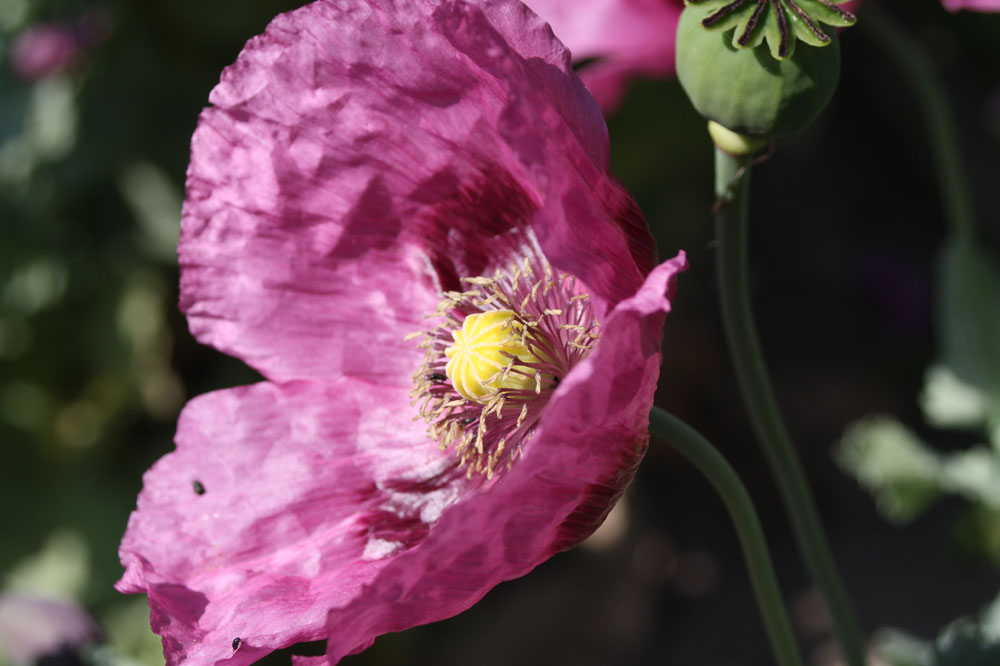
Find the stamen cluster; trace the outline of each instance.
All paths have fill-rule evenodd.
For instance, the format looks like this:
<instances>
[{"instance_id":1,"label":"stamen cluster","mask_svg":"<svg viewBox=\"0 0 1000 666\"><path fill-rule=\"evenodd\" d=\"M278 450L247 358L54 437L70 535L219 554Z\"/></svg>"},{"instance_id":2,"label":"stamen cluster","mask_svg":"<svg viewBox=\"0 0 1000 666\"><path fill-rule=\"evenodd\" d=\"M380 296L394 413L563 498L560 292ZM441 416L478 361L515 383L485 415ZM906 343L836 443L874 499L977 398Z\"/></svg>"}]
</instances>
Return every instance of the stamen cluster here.
<instances>
[{"instance_id":1,"label":"stamen cluster","mask_svg":"<svg viewBox=\"0 0 1000 666\"><path fill-rule=\"evenodd\" d=\"M505 270L497 270L492 277L468 277L461 280L470 287L464 291L447 291L432 317L442 318L442 323L428 331L415 334L424 336L419 346L425 350L425 361L414 375L413 403L428 426L428 434L443 449L453 448L469 478L478 473L490 480L502 464L509 468L520 457L550 397L571 368L589 353L599 337L599 324L594 315L588 295L580 290L575 276L553 273L545 259L527 257ZM508 319L503 336L497 340L500 358L505 360L490 377L484 378L475 394L458 390L448 371L449 358L466 318L483 313L500 313Z\"/></svg>"}]
</instances>

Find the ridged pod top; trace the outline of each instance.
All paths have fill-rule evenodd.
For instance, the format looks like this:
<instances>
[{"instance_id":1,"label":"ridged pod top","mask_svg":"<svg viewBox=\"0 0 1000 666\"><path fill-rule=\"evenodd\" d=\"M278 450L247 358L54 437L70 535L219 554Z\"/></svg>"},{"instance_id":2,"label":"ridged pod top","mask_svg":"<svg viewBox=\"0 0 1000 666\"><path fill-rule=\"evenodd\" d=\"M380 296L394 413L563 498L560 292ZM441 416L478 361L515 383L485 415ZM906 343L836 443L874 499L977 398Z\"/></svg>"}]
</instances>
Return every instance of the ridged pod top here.
<instances>
[{"instance_id":1,"label":"ridged pod top","mask_svg":"<svg viewBox=\"0 0 1000 666\"><path fill-rule=\"evenodd\" d=\"M822 47L805 44L793 49L792 36L805 29L801 18L789 21L784 4L794 0L755 0L760 11L752 10L747 24L724 29L726 25L739 24L752 0L737 0L721 7L709 6L717 0L706 0L687 5L680 18L677 33L676 71L678 79L695 108L706 118L737 134L759 140L767 140L797 132L813 121L831 99L839 78L839 48L837 32L827 34L815 29L827 39ZM783 32L775 33L770 21L776 21ZM762 41L766 37L773 59ZM814 41L819 41L815 33L808 31ZM818 3L827 0L796 0Z\"/></svg>"},{"instance_id":2,"label":"ridged pod top","mask_svg":"<svg viewBox=\"0 0 1000 666\"><path fill-rule=\"evenodd\" d=\"M709 12L702 22L703 28L725 32L733 29L732 45L739 49L754 48L766 41L773 59L782 60L789 58L794 52L796 41L800 40L811 46L825 46L831 43L832 37L820 26L849 27L857 21L855 15L839 6L848 0L686 0L686 4L697 6Z\"/></svg>"}]
</instances>

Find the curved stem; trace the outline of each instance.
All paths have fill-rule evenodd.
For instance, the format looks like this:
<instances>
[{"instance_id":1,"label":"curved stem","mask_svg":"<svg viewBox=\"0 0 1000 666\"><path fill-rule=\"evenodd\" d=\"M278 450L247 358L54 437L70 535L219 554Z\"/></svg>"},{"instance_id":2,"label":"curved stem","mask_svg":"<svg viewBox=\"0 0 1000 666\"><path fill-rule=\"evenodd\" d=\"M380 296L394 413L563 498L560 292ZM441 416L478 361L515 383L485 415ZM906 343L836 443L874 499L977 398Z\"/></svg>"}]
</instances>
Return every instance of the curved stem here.
<instances>
[{"instance_id":1,"label":"curved stem","mask_svg":"<svg viewBox=\"0 0 1000 666\"><path fill-rule=\"evenodd\" d=\"M748 492L736 473L722 455L699 433L669 413L654 407L650 416L650 428L653 435L667 442L694 464L710 481L722 498L730 514L739 537L755 594L773 650L780 666L801 666L802 660L774 572L762 527Z\"/></svg>"},{"instance_id":2,"label":"curved stem","mask_svg":"<svg viewBox=\"0 0 1000 666\"><path fill-rule=\"evenodd\" d=\"M752 314L747 278L747 213L751 163L748 158L735 158L716 148L716 231L719 248L718 273L721 306L727 340L741 389L755 432L775 476L801 552L807 568L825 599L833 621L834 631L849 666L864 666L862 643L858 626L824 534L813 497L800 462L783 422L763 358Z\"/></svg>"},{"instance_id":3,"label":"curved stem","mask_svg":"<svg viewBox=\"0 0 1000 666\"><path fill-rule=\"evenodd\" d=\"M934 159L934 164L947 220L953 234L962 241L974 241L976 237L976 226L968 176L960 152L958 133L943 84L935 66L926 55L921 45L913 39L888 15L883 12L876 3L866 3L863 9L865 19L858 23L902 74L912 88L927 126L928 137Z\"/></svg>"}]
</instances>

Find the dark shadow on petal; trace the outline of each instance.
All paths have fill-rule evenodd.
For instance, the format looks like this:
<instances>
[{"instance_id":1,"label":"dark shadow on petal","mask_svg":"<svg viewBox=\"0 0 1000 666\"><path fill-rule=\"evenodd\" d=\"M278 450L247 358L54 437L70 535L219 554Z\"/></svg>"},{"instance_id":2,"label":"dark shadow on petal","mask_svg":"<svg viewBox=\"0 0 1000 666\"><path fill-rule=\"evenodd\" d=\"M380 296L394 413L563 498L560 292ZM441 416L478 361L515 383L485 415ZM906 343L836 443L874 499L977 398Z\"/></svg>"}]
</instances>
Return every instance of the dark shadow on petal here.
<instances>
[{"instance_id":1,"label":"dark shadow on petal","mask_svg":"<svg viewBox=\"0 0 1000 666\"><path fill-rule=\"evenodd\" d=\"M658 263L657 246L642 212L632 196L612 174L606 172L597 185L598 199L602 204L605 211L623 232L629 250L642 276L647 275Z\"/></svg>"},{"instance_id":2,"label":"dark shadow on petal","mask_svg":"<svg viewBox=\"0 0 1000 666\"><path fill-rule=\"evenodd\" d=\"M419 244L425 249L444 290L462 290L460 278L485 274L519 256L526 241L526 232L538 206L508 171L494 164L484 166L473 178L463 181L450 169L440 171L419 186L412 198L430 205L414 225Z\"/></svg>"},{"instance_id":3,"label":"dark shadow on petal","mask_svg":"<svg viewBox=\"0 0 1000 666\"><path fill-rule=\"evenodd\" d=\"M388 479L381 484L383 489L397 492L413 493L424 495L456 483L460 478L465 476L465 470L458 467L459 457L453 456L454 464L449 466L439 473L427 478L418 478Z\"/></svg>"},{"instance_id":4,"label":"dark shadow on petal","mask_svg":"<svg viewBox=\"0 0 1000 666\"><path fill-rule=\"evenodd\" d=\"M202 594L179 584L157 584L149 587L150 615L150 623L153 631L163 637L164 650L174 663L182 662L186 656L186 652L179 637L188 635L190 629L196 626L208 604L208 599Z\"/></svg>"},{"instance_id":5,"label":"dark shadow on petal","mask_svg":"<svg viewBox=\"0 0 1000 666\"><path fill-rule=\"evenodd\" d=\"M372 512L361 517L360 523L368 535L391 544L398 544L399 548L406 549L411 548L425 539L431 527L422 520L418 511L407 511L401 508L391 511L387 510Z\"/></svg>"},{"instance_id":6,"label":"dark shadow on petal","mask_svg":"<svg viewBox=\"0 0 1000 666\"><path fill-rule=\"evenodd\" d=\"M401 224L393 206L392 195L382 176L378 175L371 179L358 201L346 218L342 235L331 256L335 258L356 258L373 249L384 250L392 247L400 233Z\"/></svg>"}]
</instances>

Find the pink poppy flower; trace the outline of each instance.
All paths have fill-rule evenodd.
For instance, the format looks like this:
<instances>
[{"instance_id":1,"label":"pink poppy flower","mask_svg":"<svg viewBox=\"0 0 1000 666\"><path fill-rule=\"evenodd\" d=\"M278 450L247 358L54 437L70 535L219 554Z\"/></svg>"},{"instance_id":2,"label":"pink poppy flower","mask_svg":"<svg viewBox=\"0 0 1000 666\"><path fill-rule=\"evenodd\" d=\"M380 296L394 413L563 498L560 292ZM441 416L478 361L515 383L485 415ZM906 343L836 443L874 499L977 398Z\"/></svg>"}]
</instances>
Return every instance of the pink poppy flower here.
<instances>
[{"instance_id":1,"label":"pink poppy flower","mask_svg":"<svg viewBox=\"0 0 1000 666\"><path fill-rule=\"evenodd\" d=\"M948 10L954 12L964 9L983 12L1000 12L1000 0L942 0L943 6Z\"/></svg>"},{"instance_id":2,"label":"pink poppy flower","mask_svg":"<svg viewBox=\"0 0 1000 666\"><path fill-rule=\"evenodd\" d=\"M77 61L80 55L80 45L76 32L72 27L63 25L43 25L31 26L19 34L13 42L10 51L10 59L13 70L22 78L30 81L67 70Z\"/></svg>"},{"instance_id":3,"label":"pink poppy flower","mask_svg":"<svg viewBox=\"0 0 1000 666\"><path fill-rule=\"evenodd\" d=\"M621 103L629 79L637 76L653 78L670 77L674 72L675 35L678 18L684 7L683 0L527 0L527 4L551 25L557 37L567 45L575 61L585 62L578 73L604 110L611 111Z\"/></svg>"},{"instance_id":4,"label":"pink poppy flower","mask_svg":"<svg viewBox=\"0 0 1000 666\"><path fill-rule=\"evenodd\" d=\"M67 23L35 24L21 31L12 42L9 55L11 67L18 76L27 81L33 81L70 70L82 60L88 50L97 46L106 39L110 30L110 22L104 15L94 12L73 24Z\"/></svg>"},{"instance_id":5,"label":"pink poppy flower","mask_svg":"<svg viewBox=\"0 0 1000 666\"><path fill-rule=\"evenodd\" d=\"M608 140L600 110L570 69L568 54L543 22L516 0L323 0L276 18L223 73L193 137L180 244L181 304L196 338L255 366L270 381L200 396L189 403L179 419L175 449L150 469L121 545L122 591L148 593L153 629L162 636L168 664L246 664L296 642L327 639L330 662L365 648L380 634L449 617L469 607L499 582L517 577L593 533L628 484L648 444L648 415L659 372L661 331L675 274L685 266L683 255L656 267L653 240L631 197L608 173Z\"/></svg>"}]
</instances>

